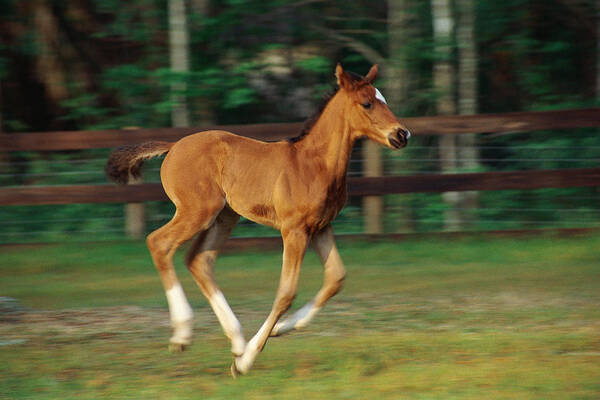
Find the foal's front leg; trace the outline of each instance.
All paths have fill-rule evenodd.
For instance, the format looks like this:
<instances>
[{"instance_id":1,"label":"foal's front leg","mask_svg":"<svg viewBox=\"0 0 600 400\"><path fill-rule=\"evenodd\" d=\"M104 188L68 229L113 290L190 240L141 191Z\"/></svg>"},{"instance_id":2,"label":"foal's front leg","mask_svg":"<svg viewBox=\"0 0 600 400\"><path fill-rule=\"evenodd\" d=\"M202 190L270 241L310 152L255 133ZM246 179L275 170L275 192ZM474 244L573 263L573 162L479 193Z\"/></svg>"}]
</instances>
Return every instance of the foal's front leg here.
<instances>
[{"instance_id":1,"label":"foal's front leg","mask_svg":"<svg viewBox=\"0 0 600 400\"><path fill-rule=\"evenodd\" d=\"M299 230L282 230L282 234L284 247L283 258L283 263L280 281L276 296L271 312L259 330L255 335L248 343L242 356L235 358L231 370L233 375L236 376L240 373L245 374L250 370L258 354L263 348L270 335L273 328L281 316L289 309L296 294L298 284L298 280L301 266L308 242L308 237L303 228Z\"/></svg>"},{"instance_id":2,"label":"foal's front leg","mask_svg":"<svg viewBox=\"0 0 600 400\"><path fill-rule=\"evenodd\" d=\"M336 247L332 228L329 226L314 236L313 241L313 245L320 258L324 268L324 279L322 287L314 298L293 314L285 319L277 323L271 332L271 336L279 336L289 332L306 326L323 306L325 302L337 293L341 288L346 274L344 266Z\"/></svg>"}]
</instances>

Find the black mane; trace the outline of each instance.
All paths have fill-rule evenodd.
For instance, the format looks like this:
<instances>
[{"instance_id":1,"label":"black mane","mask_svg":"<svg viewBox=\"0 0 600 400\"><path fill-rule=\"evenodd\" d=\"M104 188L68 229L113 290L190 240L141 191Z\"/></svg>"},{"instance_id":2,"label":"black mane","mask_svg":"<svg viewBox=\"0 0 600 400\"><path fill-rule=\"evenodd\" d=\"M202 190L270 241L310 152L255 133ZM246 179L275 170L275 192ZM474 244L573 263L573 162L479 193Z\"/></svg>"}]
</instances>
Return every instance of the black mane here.
<instances>
[{"instance_id":1,"label":"black mane","mask_svg":"<svg viewBox=\"0 0 600 400\"><path fill-rule=\"evenodd\" d=\"M307 119L304 123L302 128L300 132L297 136L285 139L290 143L295 143L303 139L310 131L314 126L320 117L330 100L336 95L340 88L336 85L327 95L325 95L318 108L316 112ZM349 71L345 72L355 81L364 81L363 77L359 75Z\"/></svg>"}]
</instances>

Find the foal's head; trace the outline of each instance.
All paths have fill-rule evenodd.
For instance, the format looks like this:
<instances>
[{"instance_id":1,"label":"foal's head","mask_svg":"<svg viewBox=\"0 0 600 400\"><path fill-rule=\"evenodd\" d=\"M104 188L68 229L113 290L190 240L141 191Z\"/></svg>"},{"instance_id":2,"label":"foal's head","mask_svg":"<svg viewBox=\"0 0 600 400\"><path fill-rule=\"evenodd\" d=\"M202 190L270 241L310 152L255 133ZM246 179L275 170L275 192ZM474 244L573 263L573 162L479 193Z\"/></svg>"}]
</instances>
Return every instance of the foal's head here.
<instances>
[{"instance_id":1,"label":"foal's head","mask_svg":"<svg viewBox=\"0 0 600 400\"><path fill-rule=\"evenodd\" d=\"M402 148L406 146L410 137L410 131L401 124L388 107L385 98L372 84L378 75L378 66L374 65L365 77L344 71L338 63L336 70L337 81L340 89L338 93L342 94L348 97L344 111L348 117L353 133L357 137L365 136L379 143L394 149Z\"/></svg>"}]
</instances>

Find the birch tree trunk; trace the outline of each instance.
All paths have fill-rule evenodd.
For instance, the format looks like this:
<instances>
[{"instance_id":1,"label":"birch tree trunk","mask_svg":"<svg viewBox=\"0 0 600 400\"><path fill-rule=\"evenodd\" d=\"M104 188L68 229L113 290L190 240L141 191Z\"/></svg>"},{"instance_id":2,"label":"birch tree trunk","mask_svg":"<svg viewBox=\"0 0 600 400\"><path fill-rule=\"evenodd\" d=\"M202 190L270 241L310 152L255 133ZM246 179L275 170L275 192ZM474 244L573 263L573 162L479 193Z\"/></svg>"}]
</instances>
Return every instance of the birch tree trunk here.
<instances>
[{"instance_id":1,"label":"birch tree trunk","mask_svg":"<svg viewBox=\"0 0 600 400\"><path fill-rule=\"evenodd\" d=\"M458 51L458 77L459 81L458 94L459 113L464 114L473 114L477 113L477 96L478 90L477 77L478 73L477 62L477 52L474 34L475 15L474 14L474 0L456 0L458 16L456 32Z\"/></svg>"},{"instance_id":2,"label":"birch tree trunk","mask_svg":"<svg viewBox=\"0 0 600 400\"><path fill-rule=\"evenodd\" d=\"M468 115L477 113L478 79L478 63L477 50L474 32L475 28L475 5L473 0L456 0L457 10L457 23L456 34L458 50L458 113ZM457 164L461 171L477 171L480 166L476 134L457 135L458 160ZM475 214L479 201L479 194L475 191L461 192L458 196L459 211L461 224L470 225L475 221Z\"/></svg>"},{"instance_id":3,"label":"birch tree trunk","mask_svg":"<svg viewBox=\"0 0 600 400\"><path fill-rule=\"evenodd\" d=\"M387 23L388 31L388 57L384 72L385 80L383 84L385 87L385 96L392 111L397 115L401 115L401 105L406 99L408 88L408 70L406 56L406 47L411 35L409 30L411 25L410 11L411 7L411 0L388 0L388 19Z\"/></svg>"},{"instance_id":4,"label":"birch tree trunk","mask_svg":"<svg viewBox=\"0 0 600 400\"><path fill-rule=\"evenodd\" d=\"M176 73L184 74L189 71L189 36L187 22L185 0L168 0L169 27L169 37L170 63L172 71ZM184 95L187 87L185 81L177 79L171 86L172 98L173 104L171 113L172 119L172 125L176 127L185 127L190 125L189 113L186 99Z\"/></svg>"},{"instance_id":5,"label":"birch tree trunk","mask_svg":"<svg viewBox=\"0 0 600 400\"><path fill-rule=\"evenodd\" d=\"M454 74L452 62L452 39L454 24L450 0L431 0L434 41L436 60L434 65L433 82L434 88L438 97L437 102L437 113L443 115L456 114L456 108L453 96L453 80ZM454 172L458 168L457 153L457 141L455 135L440 135L439 142L440 165L442 172L449 173ZM455 231L461 229L461 216L458 209L459 197L458 192L446 192L442 196L448 207L444 216L444 226L446 231Z\"/></svg>"}]
</instances>

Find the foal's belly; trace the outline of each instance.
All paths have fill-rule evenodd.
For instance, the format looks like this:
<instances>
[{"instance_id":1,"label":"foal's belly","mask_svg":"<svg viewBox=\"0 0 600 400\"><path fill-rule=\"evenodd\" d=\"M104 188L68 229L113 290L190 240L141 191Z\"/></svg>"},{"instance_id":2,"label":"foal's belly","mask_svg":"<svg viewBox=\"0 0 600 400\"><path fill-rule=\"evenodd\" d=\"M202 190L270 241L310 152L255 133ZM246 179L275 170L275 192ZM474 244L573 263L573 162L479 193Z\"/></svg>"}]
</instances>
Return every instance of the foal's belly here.
<instances>
[{"instance_id":1,"label":"foal's belly","mask_svg":"<svg viewBox=\"0 0 600 400\"><path fill-rule=\"evenodd\" d=\"M271 205L258 203L254 204L253 203L245 204L237 204L236 202L228 203L229 207L233 209L235 212L253 222L263 225L271 227L278 230L280 229L280 224L273 206Z\"/></svg>"}]
</instances>

